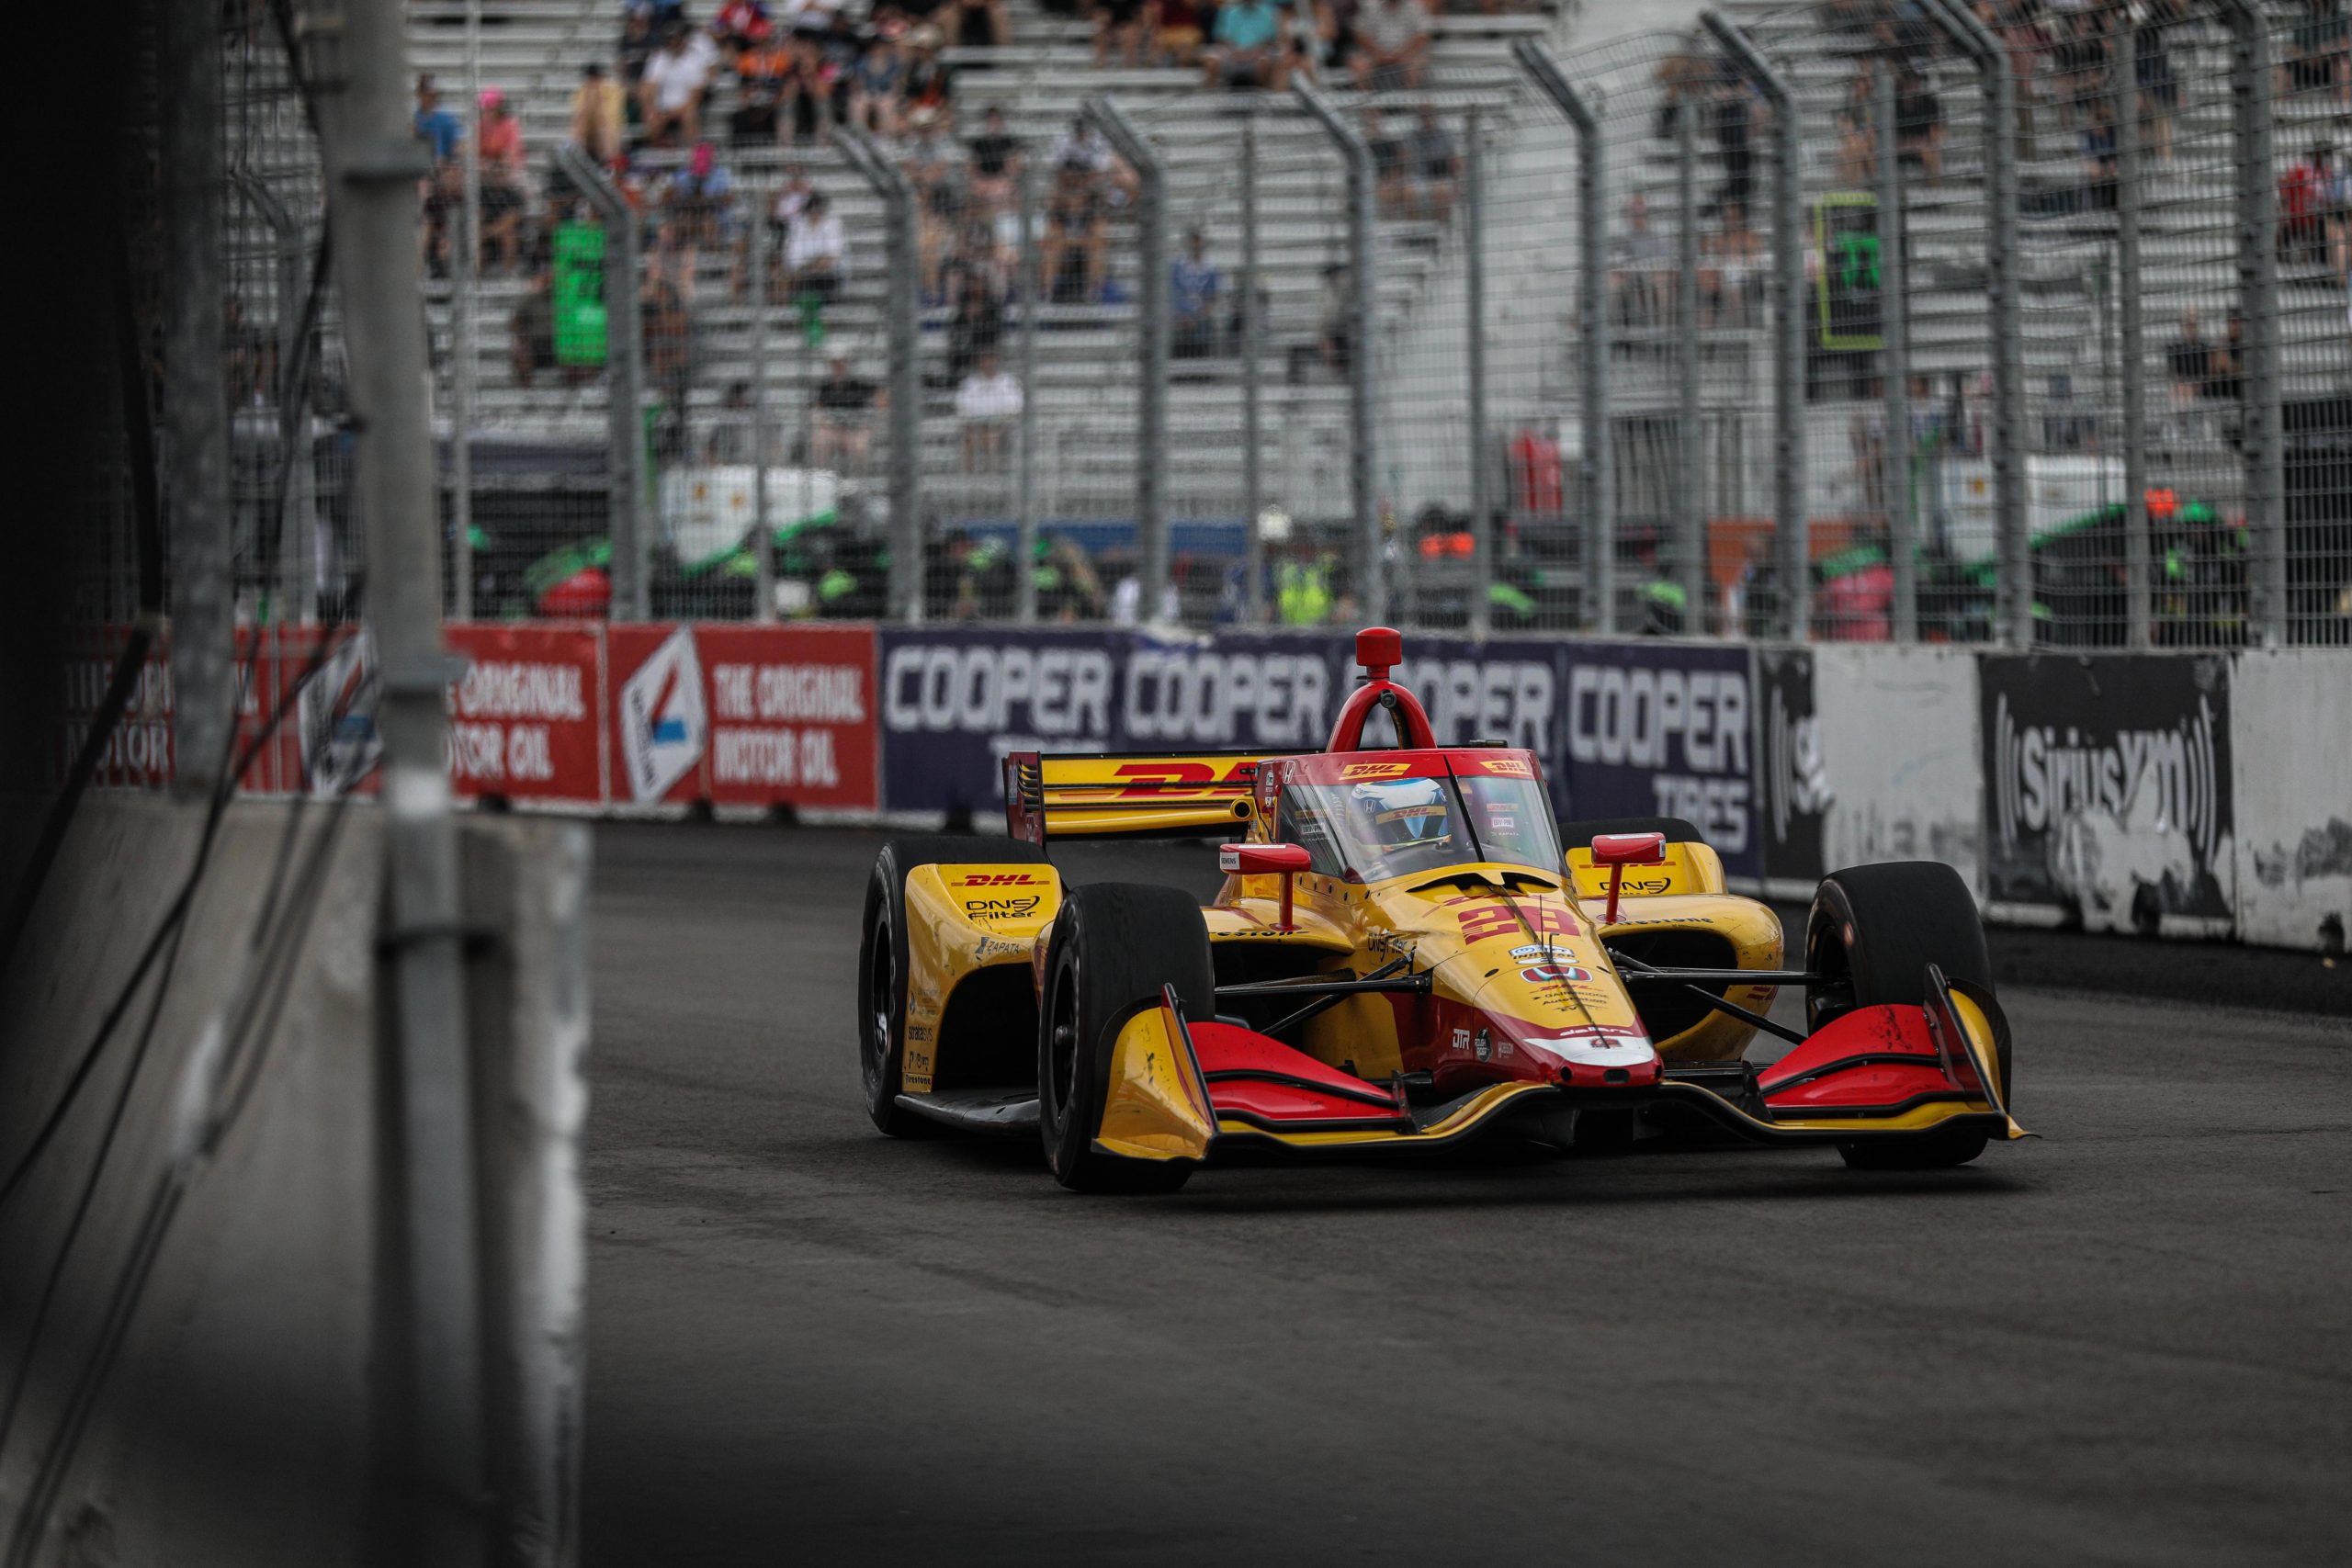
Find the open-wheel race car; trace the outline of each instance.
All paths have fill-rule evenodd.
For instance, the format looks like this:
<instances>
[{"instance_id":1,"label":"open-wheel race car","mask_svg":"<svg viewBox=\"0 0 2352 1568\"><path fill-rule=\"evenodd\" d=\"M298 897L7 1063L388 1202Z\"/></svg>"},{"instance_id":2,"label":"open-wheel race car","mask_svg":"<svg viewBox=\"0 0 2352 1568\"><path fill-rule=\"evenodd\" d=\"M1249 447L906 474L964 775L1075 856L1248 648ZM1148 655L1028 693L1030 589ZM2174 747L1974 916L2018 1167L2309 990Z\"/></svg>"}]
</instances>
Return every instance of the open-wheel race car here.
<instances>
[{"instance_id":1,"label":"open-wheel race car","mask_svg":"<svg viewBox=\"0 0 2352 1568\"><path fill-rule=\"evenodd\" d=\"M1302 755L1012 755L1004 763L1009 837L893 840L877 856L865 901L857 1016L865 1103L877 1127L893 1135L947 1129L1039 1137L1056 1178L1083 1191L1172 1191L1199 1166L1244 1148L1319 1156L1402 1155L1506 1135L1562 1147L1614 1147L1656 1138L1834 1145L1850 1166L1882 1168L1957 1166L2024 1132L2008 1114L2012 1052L1972 896L1956 873L1934 862L1860 865L1824 878L1807 918L1800 968L1785 964L1781 920L1768 906L1727 893L1718 855L1676 818L1555 824L1540 762L1530 751L1489 745L1439 747L1416 697L1387 676L1402 657L1398 633L1374 627L1356 639L1365 678L1342 705L1326 750ZM1105 835L1218 837L1224 887L1205 908L1177 888L1144 884L1066 885L1046 855L1055 840ZM1806 1029L1796 1032L1766 1016L1780 986L1804 987ZM1792 1043L1769 1067L1744 1059L1759 1030Z\"/></svg>"}]
</instances>

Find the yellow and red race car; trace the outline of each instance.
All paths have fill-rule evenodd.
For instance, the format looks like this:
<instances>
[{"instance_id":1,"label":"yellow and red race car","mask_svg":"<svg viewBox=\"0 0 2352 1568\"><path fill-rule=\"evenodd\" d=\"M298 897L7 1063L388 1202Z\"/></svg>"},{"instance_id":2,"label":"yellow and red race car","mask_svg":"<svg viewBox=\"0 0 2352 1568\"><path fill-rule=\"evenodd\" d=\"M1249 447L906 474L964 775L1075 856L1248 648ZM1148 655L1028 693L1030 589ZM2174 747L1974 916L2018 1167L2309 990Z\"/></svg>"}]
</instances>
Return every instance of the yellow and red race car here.
<instances>
[{"instance_id":1,"label":"yellow and red race car","mask_svg":"<svg viewBox=\"0 0 2352 1568\"><path fill-rule=\"evenodd\" d=\"M2012 1051L1971 894L1949 866L1901 862L1841 870L1822 881L1804 931L1802 967L1786 967L1781 921L1770 907L1726 893L1718 856L1676 819L1555 824L1539 761L1521 749L1438 746L1415 696L1387 678L1402 656L1398 633L1373 627L1356 639L1364 678L1342 707L1326 750L1304 755L1013 755L1005 762L1009 838L897 839L877 855L865 902L857 1018L865 1101L876 1125L891 1135L945 1128L1040 1137L1056 1178L1082 1191L1172 1191L1200 1165L1243 1147L1324 1156L1405 1154L1498 1134L1585 1148L1695 1133L1837 1147L1851 1166L1951 1167L2024 1132L2007 1113ZM1176 888L1143 884L1065 885L1046 852L1059 838L1131 834L1217 837L1224 887L1206 908ZM1807 1031L1792 1031L1766 1016L1780 986L1805 987ZM1761 1071L1744 1055L1759 1030L1793 1045Z\"/></svg>"}]
</instances>

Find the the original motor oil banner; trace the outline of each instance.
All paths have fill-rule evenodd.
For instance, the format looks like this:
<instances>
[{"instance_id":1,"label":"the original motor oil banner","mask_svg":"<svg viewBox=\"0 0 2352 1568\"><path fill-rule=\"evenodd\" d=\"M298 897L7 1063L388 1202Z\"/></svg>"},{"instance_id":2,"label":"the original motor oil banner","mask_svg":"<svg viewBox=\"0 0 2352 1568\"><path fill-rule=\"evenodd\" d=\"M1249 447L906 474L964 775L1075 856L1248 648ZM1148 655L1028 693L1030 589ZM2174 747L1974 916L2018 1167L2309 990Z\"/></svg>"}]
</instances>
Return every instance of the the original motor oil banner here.
<instances>
[{"instance_id":1,"label":"the original motor oil banner","mask_svg":"<svg viewBox=\"0 0 2352 1568\"><path fill-rule=\"evenodd\" d=\"M1812 884L1825 874L1824 826L1834 795L1817 711L1814 650L1804 648L1758 648L1756 657L1758 709L1756 765L1759 788L1758 811L1763 873L1776 883Z\"/></svg>"},{"instance_id":2,"label":"the original motor oil banner","mask_svg":"<svg viewBox=\"0 0 2352 1568\"><path fill-rule=\"evenodd\" d=\"M1745 646L1643 644L1566 644L1561 650L1566 665L1561 719L1568 815L1580 819L1667 815L1689 819L1716 850L1730 875L1753 877L1762 874L1753 773L1753 703L1749 651Z\"/></svg>"},{"instance_id":3,"label":"the original motor oil banner","mask_svg":"<svg viewBox=\"0 0 2352 1568\"><path fill-rule=\"evenodd\" d=\"M2227 922L2233 911L2234 863L2229 666L2226 657L1990 655L1979 657L1985 832L1985 897L2054 906L2089 928L2154 931L2165 914Z\"/></svg>"},{"instance_id":4,"label":"the original motor oil banner","mask_svg":"<svg viewBox=\"0 0 2352 1568\"><path fill-rule=\"evenodd\" d=\"M464 669L449 688L447 739L452 787L460 795L598 805L605 798L601 742L604 663L602 627L520 623L451 625L446 631L450 649L464 659Z\"/></svg>"},{"instance_id":5,"label":"the original motor oil banner","mask_svg":"<svg viewBox=\"0 0 2352 1568\"><path fill-rule=\"evenodd\" d=\"M726 805L776 805L855 810L876 809L877 767L873 690L874 631L865 626L804 626L684 624L610 626L605 632L610 697L605 734L608 798L620 807L705 801Z\"/></svg>"}]
</instances>

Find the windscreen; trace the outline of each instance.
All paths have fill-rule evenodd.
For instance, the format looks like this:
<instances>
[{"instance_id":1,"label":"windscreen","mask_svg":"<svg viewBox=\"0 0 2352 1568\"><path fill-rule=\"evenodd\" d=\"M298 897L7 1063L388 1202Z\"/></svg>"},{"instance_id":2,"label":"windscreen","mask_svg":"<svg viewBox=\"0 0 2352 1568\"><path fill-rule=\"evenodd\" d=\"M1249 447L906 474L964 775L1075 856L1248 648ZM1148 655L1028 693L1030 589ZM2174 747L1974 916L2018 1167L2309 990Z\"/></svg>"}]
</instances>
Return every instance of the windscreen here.
<instances>
[{"instance_id":1,"label":"windscreen","mask_svg":"<svg viewBox=\"0 0 2352 1568\"><path fill-rule=\"evenodd\" d=\"M1475 774L1467 777L1401 778L1332 784L1292 784L1283 789L1277 818L1278 837L1308 849L1317 873L1373 882L1472 863L1487 862L1524 865L1558 876L1562 860L1544 788L1533 779Z\"/></svg>"}]
</instances>

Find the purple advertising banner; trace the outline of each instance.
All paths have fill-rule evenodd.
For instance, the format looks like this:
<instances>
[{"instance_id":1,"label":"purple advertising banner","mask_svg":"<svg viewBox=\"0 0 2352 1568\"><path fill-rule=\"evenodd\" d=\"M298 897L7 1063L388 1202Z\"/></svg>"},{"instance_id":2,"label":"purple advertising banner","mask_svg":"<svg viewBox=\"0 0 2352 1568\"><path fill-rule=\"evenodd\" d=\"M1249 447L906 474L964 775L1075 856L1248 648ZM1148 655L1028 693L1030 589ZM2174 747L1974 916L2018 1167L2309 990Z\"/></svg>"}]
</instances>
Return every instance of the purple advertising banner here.
<instances>
[{"instance_id":1,"label":"purple advertising banner","mask_svg":"<svg viewBox=\"0 0 2352 1568\"><path fill-rule=\"evenodd\" d=\"M1747 648L1643 643L1565 645L1560 709L1567 817L1576 818L1667 816L1690 819L1735 876L1761 874L1754 783L1754 679Z\"/></svg>"},{"instance_id":2,"label":"purple advertising banner","mask_svg":"<svg viewBox=\"0 0 2352 1568\"><path fill-rule=\"evenodd\" d=\"M1078 751L1119 750L1121 684L1130 634L1099 628L1064 631L940 626L879 629L877 707L881 723L884 807L890 810L968 810L984 817L1001 810L1001 760L1007 751L1027 750Z\"/></svg>"}]
</instances>

